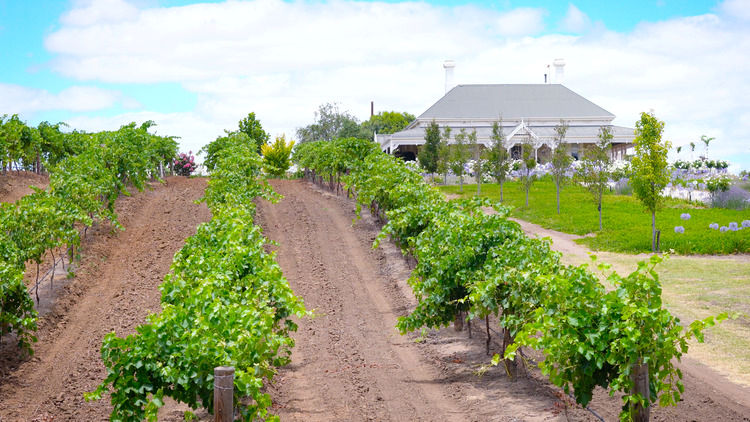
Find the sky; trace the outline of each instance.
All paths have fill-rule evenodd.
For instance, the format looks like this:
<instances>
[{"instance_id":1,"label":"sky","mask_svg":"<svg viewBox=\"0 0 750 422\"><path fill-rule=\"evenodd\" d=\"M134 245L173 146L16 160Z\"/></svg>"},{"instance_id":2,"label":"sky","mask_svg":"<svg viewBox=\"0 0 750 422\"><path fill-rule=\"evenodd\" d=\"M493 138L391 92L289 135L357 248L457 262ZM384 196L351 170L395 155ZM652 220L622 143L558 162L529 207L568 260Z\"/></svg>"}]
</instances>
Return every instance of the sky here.
<instances>
[{"instance_id":1,"label":"sky","mask_svg":"<svg viewBox=\"0 0 750 422\"><path fill-rule=\"evenodd\" d=\"M444 59L456 61L454 83L542 83L545 67L558 57L566 60L564 85L616 115L615 124L632 127L642 111L651 111L666 124L664 136L675 146L686 146L679 156L673 151L671 158L691 159L704 152L701 135L717 138L709 145L708 158L728 160L735 172L750 166L750 0L664 0L612 2L598 0L556 1L304 1L262 0L238 1L142 0L0 0L0 114L18 114L30 124L64 121L74 128L93 131L113 129L132 121L155 120L157 134L179 136L182 150L194 152L227 130L236 130L239 119L254 111L268 132L293 138L296 128L312 123L317 106L333 101L363 121L369 117L371 100L377 112L395 110L419 115L444 94ZM691 154L689 142L698 144Z\"/></svg>"}]
</instances>

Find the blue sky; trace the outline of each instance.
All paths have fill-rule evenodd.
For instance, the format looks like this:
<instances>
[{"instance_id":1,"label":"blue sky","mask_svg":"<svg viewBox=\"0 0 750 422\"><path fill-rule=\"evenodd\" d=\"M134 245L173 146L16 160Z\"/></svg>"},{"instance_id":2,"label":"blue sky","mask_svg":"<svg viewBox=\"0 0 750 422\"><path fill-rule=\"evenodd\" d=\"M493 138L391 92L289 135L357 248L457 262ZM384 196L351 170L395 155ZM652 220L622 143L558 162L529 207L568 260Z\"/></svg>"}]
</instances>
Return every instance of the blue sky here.
<instances>
[{"instance_id":1,"label":"blue sky","mask_svg":"<svg viewBox=\"0 0 750 422\"><path fill-rule=\"evenodd\" d=\"M567 59L565 85L619 116L615 123L631 127L640 111L652 110L668 124L666 133L675 145L683 145L705 134L717 137L711 153L750 169L750 110L747 105L750 40L750 2L743 0L709 1L648 1L606 2L589 0L522 2L511 1L353 2L343 0L287 2L279 0L204 2L177 0L117 0L31 1L0 0L0 113L18 113L32 125L42 120L63 121L86 130L108 129L131 120L155 119L160 132L181 136L184 148L196 150L253 110L273 134L293 135L294 129L311 121L318 104L334 100L364 120L373 100L378 110L405 110L417 115L442 95L442 59L456 59L456 83L539 83L544 65L558 56Z\"/></svg>"}]
</instances>

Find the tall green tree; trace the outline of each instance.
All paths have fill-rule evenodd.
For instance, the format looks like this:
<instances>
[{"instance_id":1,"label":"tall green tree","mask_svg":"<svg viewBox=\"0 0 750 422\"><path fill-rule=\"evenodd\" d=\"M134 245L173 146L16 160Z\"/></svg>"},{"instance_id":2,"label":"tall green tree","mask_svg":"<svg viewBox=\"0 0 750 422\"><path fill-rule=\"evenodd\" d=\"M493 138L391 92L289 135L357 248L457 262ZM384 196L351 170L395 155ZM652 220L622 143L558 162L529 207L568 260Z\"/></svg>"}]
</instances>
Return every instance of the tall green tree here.
<instances>
[{"instance_id":1,"label":"tall green tree","mask_svg":"<svg viewBox=\"0 0 750 422\"><path fill-rule=\"evenodd\" d=\"M602 206L603 196L608 184L610 176L609 166L611 161L610 156L612 135L610 127L602 126L599 131L597 142L586 147L581 164L576 177L580 184L590 192L594 201L597 205L599 216L599 230L602 231Z\"/></svg>"},{"instance_id":2,"label":"tall green tree","mask_svg":"<svg viewBox=\"0 0 750 422\"><path fill-rule=\"evenodd\" d=\"M425 130L425 143L421 148L419 152L418 159L421 166L427 172L431 174L437 172L438 164L440 141L440 129L437 123L433 120L427 127Z\"/></svg>"},{"instance_id":3,"label":"tall green tree","mask_svg":"<svg viewBox=\"0 0 750 422\"><path fill-rule=\"evenodd\" d=\"M384 134L391 134L399 131L403 129L415 120L415 116L406 112L385 111L372 116L367 120L361 123L361 127L365 133L369 133L371 139L373 133Z\"/></svg>"},{"instance_id":4,"label":"tall green tree","mask_svg":"<svg viewBox=\"0 0 750 422\"><path fill-rule=\"evenodd\" d=\"M715 140L715 137L709 137L705 135L702 135L700 140L704 143L705 147L704 157L707 161L708 159L708 151L709 145L711 141Z\"/></svg>"},{"instance_id":5,"label":"tall green tree","mask_svg":"<svg viewBox=\"0 0 750 422\"><path fill-rule=\"evenodd\" d=\"M565 142L565 138L569 125L561 120L560 124L555 126L555 136L553 146L551 165L552 165L551 172L556 188L557 213L560 214L560 191L567 179L567 172L569 171L573 158L569 152L569 145Z\"/></svg>"},{"instance_id":6,"label":"tall green tree","mask_svg":"<svg viewBox=\"0 0 750 422\"><path fill-rule=\"evenodd\" d=\"M534 171L537 164L536 158L534 153L534 149L530 139L522 144L521 170L520 182L521 180L521 185L525 191L525 206L528 207L529 203L529 192L532 185L536 178Z\"/></svg>"},{"instance_id":7,"label":"tall green tree","mask_svg":"<svg viewBox=\"0 0 750 422\"><path fill-rule=\"evenodd\" d=\"M662 192L669 182L669 169L667 158L670 143L662 138L664 123L656 118L653 114L642 112L640 120L636 122L636 126L634 143L635 155L631 160L632 176L630 182L633 188L633 192L651 214L652 218L652 251L656 252L656 213L663 203L664 199Z\"/></svg>"},{"instance_id":8,"label":"tall green tree","mask_svg":"<svg viewBox=\"0 0 750 422\"><path fill-rule=\"evenodd\" d=\"M262 145L267 144L270 137L268 133L264 131L260 122L256 117L255 113L251 112L243 119L239 121L239 132L245 133L249 138L255 141L258 153L260 153Z\"/></svg>"},{"instance_id":9,"label":"tall green tree","mask_svg":"<svg viewBox=\"0 0 750 422\"><path fill-rule=\"evenodd\" d=\"M497 182L500 188L500 201L503 202L503 186L511 170L511 162L510 155L505 145L505 136L502 129L502 119L493 123L491 139L491 145L487 155L489 171L492 176Z\"/></svg>"},{"instance_id":10,"label":"tall green tree","mask_svg":"<svg viewBox=\"0 0 750 422\"><path fill-rule=\"evenodd\" d=\"M206 145L199 151L199 155L204 153L205 157L203 165L210 174L215 168L220 156L220 151L231 148L237 149L236 145L248 145L255 142L255 140L251 139L246 133L238 131L232 132L225 130L225 135L217 137L217 139Z\"/></svg>"},{"instance_id":11,"label":"tall green tree","mask_svg":"<svg viewBox=\"0 0 750 422\"><path fill-rule=\"evenodd\" d=\"M455 175L459 177L460 192L463 192L463 184L465 172L465 167L469 160L470 156L470 152L468 142L468 135L463 127L454 139L454 144L450 146L451 151L450 168Z\"/></svg>"},{"instance_id":12,"label":"tall green tree","mask_svg":"<svg viewBox=\"0 0 750 422\"><path fill-rule=\"evenodd\" d=\"M440 141L438 149L438 154L437 169L438 173L443 174L444 185L447 185L447 174L450 169L451 151L449 142L451 135L451 128L446 126L443 132L440 137Z\"/></svg>"},{"instance_id":13,"label":"tall green tree","mask_svg":"<svg viewBox=\"0 0 750 422\"><path fill-rule=\"evenodd\" d=\"M484 174L485 165L484 160L484 149L478 142L476 129L474 129L467 137L469 147L474 162L472 168L477 186L477 196L481 195L481 187Z\"/></svg>"},{"instance_id":14,"label":"tall green tree","mask_svg":"<svg viewBox=\"0 0 750 422\"><path fill-rule=\"evenodd\" d=\"M315 119L314 123L298 129L296 133L299 143L303 143L322 140L327 141L342 138L348 138L352 137L362 139L372 139L372 134L362 129L357 119L347 111L340 111L337 103L327 103L319 106L315 114Z\"/></svg>"}]
</instances>

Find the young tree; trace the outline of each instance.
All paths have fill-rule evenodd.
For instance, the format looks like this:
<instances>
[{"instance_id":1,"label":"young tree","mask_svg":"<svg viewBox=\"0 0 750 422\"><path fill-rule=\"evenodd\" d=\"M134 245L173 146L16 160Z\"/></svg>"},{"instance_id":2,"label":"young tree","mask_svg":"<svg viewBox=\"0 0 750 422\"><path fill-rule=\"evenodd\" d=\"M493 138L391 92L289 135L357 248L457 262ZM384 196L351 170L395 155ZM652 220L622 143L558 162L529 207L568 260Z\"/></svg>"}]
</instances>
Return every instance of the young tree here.
<instances>
[{"instance_id":1,"label":"young tree","mask_svg":"<svg viewBox=\"0 0 750 422\"><path fill-rule=\"evenodd\" d=\"M701 141L705 144L704 157L707 161L708 159L708 149L710 142L714 140L716 138L714 137L709 137L705 135L701 135Z\"/></svg>"},{"instance_id":2,"label":"young tree","mask_svg":"<svg viewBox=\"0 0 750 422\"><path fill-rule=\"evenodd\" d=\"M653 114L642 112L640 120L636 122L636 137L634 141L635 156L631 160L632 171L631 184L635 195L652 214L652 251L656 252L656 231L655 218L656 212L662 204L664 199L662 192L670 180L668 168L667 155L670 145L669 141L662 141L662 135L664 127L664 122L658 120Z\"/></svg>"},{"instance_id":3,"label":"young tree","mask_svg":"<svg viewBox=\"0 0 750 422\"><path fill-rule=\"evenodd\" d=\"M470 155L470 153L467 142L467 136L465 129L462 128L459 134L454 137L455 141L451 148L450 168L455 175L459 177L460 188L460 192L463 192L463 177L465 173L465 166L468 162Z\"/></svg>"},{"instance_id":4,"label":"young tree","mask_svg":"<svg viewBox=\"0 0 750 422\"><path fill-rule=\"evenodd\" d=\"M522 144L522 159L521 174L520 178L521 184L525 191L525 206L528 207L529 203L529 192L532 185L536 178L534 170L537 164L536 158L534 154L534 148L530 140L528 140Z\"/></svg>"},{"instance_id":5,"label":"young tree","mask_svg":"<svg viewBox=\"0 0 750 422\"><path fill-rule=\"evenodd\" d=\"M263 166L267 173L274 176L279 177L283 176L289 168L291 164L290 157L294 145L294 141L290 141L287 143L284 135L276 138L274 143L271 145L266 144L261 146L261 149L263 157Z\"/></svg>"},{"instance_id":6,"label":"young tree","mask_svg":"<svg viewBox=\"0 0 750 422\"><path fill-rule=\"evenodd\" d=\"M438 150L437 171L443 175L444 185L447 185L447 174L450 168L451 152L449 142L451 134L451 127L445 127L440 139Z\"/></svg>"},{"instance_id":7,"label":"young tree","mask_svg":"<svg viewBox=\"0 0 750 422\"><path fill-rule=\"evenodd\" d=\"M403 129L415 120L415 116L406 112L401 113L393 111L387 111L385 112L381 112L375 115L371 116L369 120L362 122L361 126L364 132L369 133L371 139L373 132L380 134L391 134L399 131Z\"/></svg>"},{"instance_id":8,"label":"young tree","mask_svg":"<svg viewBox=\"0 0 750 422\"><path fill-rule=\"evenodd\" d=\"M257 146L257 151L260 153L262 145L264 145L268 142L270 135L264 131L259 120L257 120L254 112L251 112L243 119L239 121L239 132L245 133L249 138L254 140Z\"/></svg>"},{"instance_id":9,"label":"young tree","mask_svg":"<svg viewBox=\"0 0 750 422\"><path fill-rule=\"evenodd\" d=\"M481 195L481 186L484 173L484 155L482 146L478 142L476 128L468 136L468 143L473 156L474 163L472 168L477 184L477 196Z\"/></svg>"},{"instance_id":10,"label":"young tree","mask_svg":"<svg viewBox=\"0 0 750 422\"><path fill-rule=\"evenodd\" d=\"M597 205L599 216L599 230L602 231L602 207L603 195L607 187L610 176L609 167L611 161L610 157L611 143L613 136L610 128L606 126L602 126L599 131L597 142L587 147L581 161L581 165L576 176L578 181L591 193L594 200Z\"/></svg>"},{"instance_id":11,"label":"young tree","mask_svg":"<svg viewBox=\"0 0 750 422\"><path fill-rule=\"evenodd\" d=\"M503 202L503 186L511 169L511 162L510 155L505 145L505 136L502 129L502 119L493 123L491 139L491 145L487 155L489 169L492 176L497 182L500 188L500 201Z\"/></svg>"},{"instance_id":12,"label":"young tree","mask_svg":"<svg viewBox=\"0 0 750 422\"><path fill-rule=\"evenodd\" d=\"M347 111L340 111L337 104L333 103L327 103L320 106L315 113L315 122L307 126L297 129L296 135L299 143L303 143L322 140L328 141L336 139L353 137L361 139L372 139L372 133L369 133L360 126L358 120Z\"/></svg>"},{"instance_id":13,"label":"young tree","mask_svg":"<svg viewBox=\"0 0 750 422\"><path fill-rule=\"evenodd\" d=\"M551 160L552 168L551 172L556 186L557 212L560 215L560 191L567 178L566 173L570 168L573 158L569 152L568 144L564 141L569 126L561 120L560 124L555 127L555 132L554 147Z\"/></svg>"},{"instance_id":14,"label":"young tree","mask_svg":"<svg viewBox=\"0 0 750 422\"><path fill-rule=\"evenodd\" d=\"M427 172L432 174L436 172L438 168L439 151L441 138L440 133L440 129L437 123L433 120L425 130L425 143L419 151L418 159L421 166Z\"/></svg>"}]
</instances>

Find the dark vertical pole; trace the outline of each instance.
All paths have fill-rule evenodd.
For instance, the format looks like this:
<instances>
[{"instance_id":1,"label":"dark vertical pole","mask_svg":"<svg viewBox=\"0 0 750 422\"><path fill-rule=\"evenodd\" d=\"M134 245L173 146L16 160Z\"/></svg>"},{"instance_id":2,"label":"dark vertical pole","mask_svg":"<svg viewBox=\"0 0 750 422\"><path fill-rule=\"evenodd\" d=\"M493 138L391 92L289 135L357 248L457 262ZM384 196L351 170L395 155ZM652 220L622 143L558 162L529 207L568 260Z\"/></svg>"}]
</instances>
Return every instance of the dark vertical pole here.
<instances>
[{"instance_id":1,"label":"dark vertical pole","mask_svg":"<svg viewBox=\"0 0 750 422\"><path fill-rule=\"evenodd\" d=\"M374 101L371 101L371 117L374 116Z\"/></svg>"}]
</instances>

